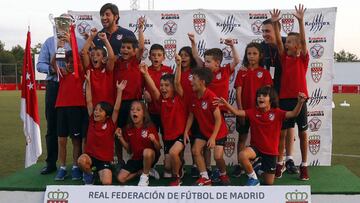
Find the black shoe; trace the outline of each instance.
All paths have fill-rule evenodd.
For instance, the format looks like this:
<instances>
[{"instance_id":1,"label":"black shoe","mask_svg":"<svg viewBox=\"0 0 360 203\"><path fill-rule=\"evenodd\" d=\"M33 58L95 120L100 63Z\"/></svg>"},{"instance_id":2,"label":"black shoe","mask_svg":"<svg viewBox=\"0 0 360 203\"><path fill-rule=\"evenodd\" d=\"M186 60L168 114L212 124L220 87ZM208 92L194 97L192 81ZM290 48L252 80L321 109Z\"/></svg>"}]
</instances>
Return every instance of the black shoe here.
<instances>
[{"instance_id":1,"label":"black shoe","mask_svg":"<svg viewBox=\"0 0 360 203\"><path fill-rule=\"evenodd\" d=\"M295 166L294 161L292 159L288 159L290 160L286 161L285 165L286 167L286 171L290 174L297 174L299 173L299 169Z\"/></svg>"},{"instance_id":2,"label":"black shoe","mask_svg":"<svg viewBox=\"0 0 360 203\"><path fill-rule=\"evenodd\" d=\"M53 167L49 166L45 166L44 169L43 167L40 173L41 175L45 175L55 172L57 170L56 166L51 166Z\"/></svg>"}]
</instances>

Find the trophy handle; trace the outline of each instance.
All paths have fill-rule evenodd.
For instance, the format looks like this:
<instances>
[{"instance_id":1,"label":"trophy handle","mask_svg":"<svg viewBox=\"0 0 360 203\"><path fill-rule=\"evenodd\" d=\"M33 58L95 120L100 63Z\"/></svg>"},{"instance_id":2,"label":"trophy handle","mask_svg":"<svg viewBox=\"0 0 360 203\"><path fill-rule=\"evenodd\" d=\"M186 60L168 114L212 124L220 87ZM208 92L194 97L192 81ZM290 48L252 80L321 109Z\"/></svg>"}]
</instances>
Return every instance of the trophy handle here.
<instances>
[{"instance_id":1,"label":"trophy handle","mask_svg":"<svg viewBox=\"0 0 360 203\"><path fill-rule=\"evenodd\" d=\"M51 12L48 17L53 26L55 26L54 16Z\"/></svg>"}]
</instances>

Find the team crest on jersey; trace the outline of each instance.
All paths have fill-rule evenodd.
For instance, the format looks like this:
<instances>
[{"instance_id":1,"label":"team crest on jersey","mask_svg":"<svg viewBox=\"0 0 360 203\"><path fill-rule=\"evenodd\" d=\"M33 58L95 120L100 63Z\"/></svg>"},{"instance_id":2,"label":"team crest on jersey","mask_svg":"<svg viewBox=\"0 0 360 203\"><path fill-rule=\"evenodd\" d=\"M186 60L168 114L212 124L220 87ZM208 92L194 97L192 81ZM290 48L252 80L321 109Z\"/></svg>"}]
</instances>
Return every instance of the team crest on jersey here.
<instances>
[{"instance_id":1,"label":"team crest on jersey","mask_svg":"<svg viewBox=\"0 0 360 203\"><path fill-rule=\"evenodd\" d=\"M257 75L258 78L262 78L263 76L263 72L258 72Z\"/></svg>"},{"instance_id":2,"label":"team crest on jersey","mask_svg":"<svg viewBox=\"0 0 360 203\"><path fill-rule=\"evenodd\" d=\"M293 14L289 13L284 13L286 14L282 14L281 19L281 23L283 31L288 34L289 33L293 31L294 25L294 20L295 22Z\"/></svg>"},{"instance_id":3,"label":"team crest on jersey","mask_svg":"<svg viewBox=\"0 0 360 203\"><path fill-rule=\"evenodd\" d=\"M163 26L163 31L168 35L172 35L176 33L177 29L177 23L173 22L175 21L170 20L166 22Z\"/></svg>"},{"instance_id":4,"label":"team crest on jersey","mask_svg":"<svg viewBox=\"0 0 360 203\"><path fill-rule=\"evenodd\" d=\"M269 120L272 121L275 119L275 114L273 113L269 113Z\"/></svg>"},{"instance_id":5,"label":"team crest on jersey","mask_svg":"<svg viewBox=\"0 0 360 203\"><path fill-rule=\"evenodd\" d=\"M193 26L195 31L200 35L202 34L205 29L206 21L206 15L202 13L197 13L193 15Z\"/></svg>"},{"instance_id":6,"label":"team crest on jersey","mask_svg":"<svg viewBox=\"0 0 360 203\"><path fill-rule=\"evenodd\" d=\"M189 74L188 79L190 81L194 80L193 79L193 75L191 74Z\"/></svg>"},{"instance_id":7,"label":"team crest on jersey","mask_svg":"<svg viewBox=\"0 0 360 203\"><path fill-rule=\"evenodd\" d=\"M227 137L227 139L224 144L224 152L227 157L231 157L234 154L236 146L235 148L235 138L231 137Z\"/></svg>"},{"instance_id":8,"label":"team crest on jersey","mask_svg":"<svg viewBox=\"0 0 360 203\"><path fill-rule=\"evenodd\" d=\"M144 139L145 138L148 136L148 131L144 129L143 129L141 133L141 135Z\"/></svg>"},{"instance_id":9,"label":"team crest on jersey","mask_svg":"<svg viewBox=\"0 0 360 203\"><path fill-rule=\"evenodd\" d=\"M313 117L308 123L309 127L311 132L315 132L319 130L322 124L321 118L320 120L318 117Z\"/></svg>"},{"instance_id":10,"label":"team crest on jersey","mask_svg":"<svg viewBox=\"0 0 360 203\"><path fill-rule=\"evenodd\" d=\"M319 44L317 44L313 45L310 49L310 53L311 55L314 59L318 59L322 57L324 53L324 48L323 46Z\"/></svg>"},{"instance_id":11,"label":"team crest on jersey","mask_svg":"<svg viewBox=\"0 0 360 203\"><path fill-rule=\"evenodd\" d=\"M170 39L164 40L164 43L165 55L168 60L172 60L174 58L176 51L176 40L171 38Z\"/></svg>"},{"instance_id":12,"label":"team crest on jersey","mask_svg":"<svg viewBox=\"0 0 360 203\"><path fill-rule=\"evenodd\" d=\"M116 39L120 41L123 37L123 35L121 34L117 34Z\"/></svg>"},{"instance_id":13,"label":"team crest on jersey","mask_svg":"<svg viewBox=\"0 0 360 203\"><path fill-rule=\"evenodd\" d=\"M202 109L206 110L208 105L206 101L204 101L201 103Z\"/></svg>"},{"instance_id":14,"label":"team crest on jersey","mask_svg":"<svg viewBox=\"0 0 360 203\"><path fill-rule=\"evenodd\" d=\"M314 82L317 83L319 82L322 76L323 68L323 63L319 62L314 62L310 64L311 68L311 75Z\"/></svg>"},{"instance_id":15,"label":"team crest on jersey","mask_svg":"<svg viewBox=\"0 0 360 203\"><path fill-rule=\"evenodd\" d=\"M255 21L255 22L251 24L251 28L253 33L256 35L261 35L262 33L262 29L261 31L262 25L262 21L258 20Z\"/></svg>"},{"instance_id":16,"label":"team crest on jersey","mask_svg":"<svg viewBox=\"0 0 360 203\"><path fill-rule=\"evenodd\" d=\"M222 75L220 71L216 76L216 79L219 80L222 78Z\"/></svg>"},{"instance_id":17,"label":"team crest on jersey","mask_svg":"<svg viewBox=\"0 0 360 203\"><path fill-rule=\"evenodd\" d=\"M320 139L320 135L311 135L310 134L308 143L309 147L309 151L314 155L315 155L319 152L320 148L320 143L321 143Z\"/></svg>"},{"instance_id":18,"label":"team crest on jersey","mask_svg":"<svg viewBox=\"0 0 360 203\"><path fill-rule=\"evenodd\" d=\"M107 127L107 123L106 123L102 125L102 130L105 130Z\"/></svg>"}]
</instances>

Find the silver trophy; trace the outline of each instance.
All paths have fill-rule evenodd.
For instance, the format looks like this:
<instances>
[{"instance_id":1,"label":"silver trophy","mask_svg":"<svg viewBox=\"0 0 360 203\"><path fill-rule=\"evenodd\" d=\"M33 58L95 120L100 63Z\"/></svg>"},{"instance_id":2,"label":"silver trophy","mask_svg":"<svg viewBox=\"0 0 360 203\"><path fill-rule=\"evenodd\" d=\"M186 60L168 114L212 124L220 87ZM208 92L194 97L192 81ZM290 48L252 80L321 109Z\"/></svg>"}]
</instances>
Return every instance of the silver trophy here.
<instances>
[{"instance_id":1,"label":"silver trophy","mask_svg":"<svg viewBox=\"0 0 360 203\"><path fill-rule=\"evenodd\" d=\"M66 51L65 47L65 43L64 39L67 34L70 34L70 24L71 26L74 22L74 21L70 16L62 15L59 17L53 17L53 14L49 14L49 19L53 25L54 29L54 35L56 35L55 42L56 48L56 52L55 56L56 60L65 60L65 55Z\"/></svg>"}]
</instances>

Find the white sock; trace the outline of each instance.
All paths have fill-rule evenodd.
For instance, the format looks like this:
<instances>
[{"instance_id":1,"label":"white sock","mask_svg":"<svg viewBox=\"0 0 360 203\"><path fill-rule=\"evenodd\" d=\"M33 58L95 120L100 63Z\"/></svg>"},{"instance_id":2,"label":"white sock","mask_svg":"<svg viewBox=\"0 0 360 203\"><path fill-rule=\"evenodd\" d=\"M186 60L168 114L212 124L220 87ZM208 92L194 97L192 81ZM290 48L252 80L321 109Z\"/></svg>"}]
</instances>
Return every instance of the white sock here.
<instances>
[{"instance_id":1,"label":"white sock","mask_svg":"<svg viewBox=\"0 0 360 203\"><path fill-rule=\"evenodd\" d=\"M66 170L66 166L60 166L60 169Z\"/></svg>"},{"instance_id":2,"label":"white sock","mask_svg":"<svg viewBox=\"0 0 360 203\"><path fill-rule=\"evenodd\" d=\"M252 173L248 174L247 174L249 178L258 179L256 174L254 170Z\"/></svg>"},{"instance_id":3,"label":"white sock","mask_svg":"<svg viewBox=\"0 0 360 203\"><path fill-rule=\"evenodd\" d=\"M286 161L291 160L293 160L293 156L286 156Z\"/></svg>"},{"instance_id":4,"label":"white sock","mask_svg":"<svg viewBox=\"0 0 360 203\"><path fill-rule=\"evenodd\" d=\"M302 161L301 166L305 166L306 167L307 166L307 162L303 162Z\"/></svg>"},{"instance_id":5,"label":"white sock","mask_svg":"<svg viewBox=\"0 0 360 203\"><path fill-rule=\"evenodd\" d=\"M75 169L79 167L76 165L74 165L73 164L72 169Z\"/></svg>"},{"instance_id":6,"label":"white sock","mask_svg":"<svg viewBox=\"0 0 360 203\"><path fill-rule=\"evenodd\" d=\"M200 172L200 176L204 178L209 179L209 177L207 171L203 171L205 172Z\"/></svg>"}]
</instances>

